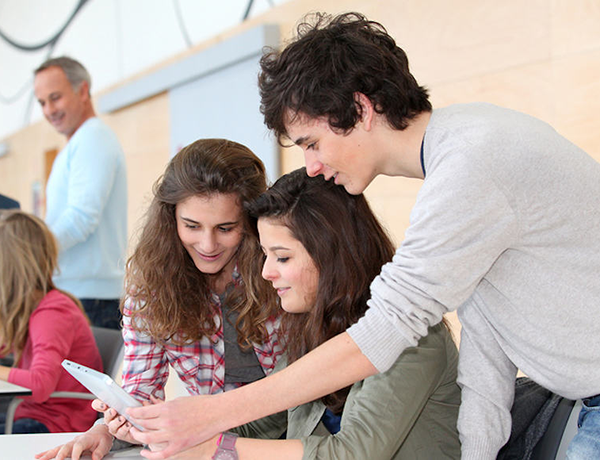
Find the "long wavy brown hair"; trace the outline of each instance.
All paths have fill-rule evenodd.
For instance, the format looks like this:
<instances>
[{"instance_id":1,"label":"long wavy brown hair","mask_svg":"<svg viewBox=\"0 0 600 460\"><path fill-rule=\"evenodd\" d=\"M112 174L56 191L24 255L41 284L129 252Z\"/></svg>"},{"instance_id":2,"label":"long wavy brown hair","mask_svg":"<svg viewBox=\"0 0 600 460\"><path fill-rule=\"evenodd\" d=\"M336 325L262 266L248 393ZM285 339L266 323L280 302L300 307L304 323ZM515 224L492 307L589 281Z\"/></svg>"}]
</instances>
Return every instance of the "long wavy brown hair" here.
<instances>
[{"instance_id":1,"label":"long wavy brown hair","mask_svg":"<svg viewBox=\"0 0 600 460\"><path fill-rule=\"evenodd\" d=\"M44 222L35 216L19 210L1 210L0 216L0 355L4 355L12 351L15 357L14 364L18 365L28 337L28 326L30 317L44 296L50 291L56 288L51 278L57 267L58 251L56 240ZM71 294L61 291L68 296L82 309L80 302Z\"/></svg>"},{"instance_id":2,"label":"long wavy brown hair","mask_svg":"<svg viewBox=\"0 0 600 460\"><path fill-rule=\"evenodd\" d=\"M201 139L183 148L171 161L153 188L154 197L149 207L137 247L128 261L125 282L130 311L125 311L125 302L121 307L125 314L130 314L132 326L138 331L148 333L158 341L170 340L179 344L191 343L215 334L219 328L214 319L216 312L211 299L212 294L207 275L199 271L178 237L175 211L177 203L193 196L206 196L217 193L237 195L242 206L266 190L266 177L263 163L245 146L226 139ZM258 240L250 228L248 216L243 212L243 235L237 254L237 264L242 283L227 291L226 302L232 311L240 312L236 324L239 345L247 349L253 343L263 343L266 338L265 321L278 313L276 297L271 287L260 277L262 254Z\"/></svg>"},{"instance_id":3,"label":"long wavy brown hair","mask_svg":"<svg viewBox=\"0 0 600 460\"><path fill-rule=\"evenodd\" d=\"M336 335L343 332L362 317L367 309L367 301L370 296L369 286L384 264L393 258L394 246L390 238L371 210L363 195L351 195L331 181L325 181L322 176L308 177L304 167L280 178L270 189L247 207L248 212L255 218L271 217L289 228L295 238L300 241L312 259L319 272L317 297L314 307L305 313L282 313L282 329L286 337L288 363L293 362ZM335 413L340 413L349 391L348 387L321 399Z\"/></svg>"}]
</instances>

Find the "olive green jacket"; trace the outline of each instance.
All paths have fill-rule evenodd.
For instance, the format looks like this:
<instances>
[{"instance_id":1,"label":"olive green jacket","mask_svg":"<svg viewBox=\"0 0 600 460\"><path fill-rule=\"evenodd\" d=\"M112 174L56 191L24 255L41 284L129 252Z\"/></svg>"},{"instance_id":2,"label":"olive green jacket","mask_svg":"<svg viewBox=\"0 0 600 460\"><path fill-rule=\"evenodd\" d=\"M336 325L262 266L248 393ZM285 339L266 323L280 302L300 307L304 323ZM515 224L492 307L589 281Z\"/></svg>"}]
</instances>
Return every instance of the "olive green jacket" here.
<instances>
[{"instance_id":1,"label":"olive green jacket","mask_svg":"<svg viewBox=\"0 0 600 460\"><path fill-rule=\"evenodd\" d=\"M304 449L303 459L360 460L439 460L460 458L460 446L456 425L460 400L460 390L456 383L458 354L450 334L442 324L429 329L430 334L421 339L417 347L407 349L387 372L370 377L353 385L346 401L342 415L340 432L331 436L319 423L326 408L319 400L290 409L285 420L285 412L245 425L234 430L244 437L278 438L287 427L287 439L301 439ZM285 367L285 363L278 363L279 368Z\"/></svg>"}]
</instances>

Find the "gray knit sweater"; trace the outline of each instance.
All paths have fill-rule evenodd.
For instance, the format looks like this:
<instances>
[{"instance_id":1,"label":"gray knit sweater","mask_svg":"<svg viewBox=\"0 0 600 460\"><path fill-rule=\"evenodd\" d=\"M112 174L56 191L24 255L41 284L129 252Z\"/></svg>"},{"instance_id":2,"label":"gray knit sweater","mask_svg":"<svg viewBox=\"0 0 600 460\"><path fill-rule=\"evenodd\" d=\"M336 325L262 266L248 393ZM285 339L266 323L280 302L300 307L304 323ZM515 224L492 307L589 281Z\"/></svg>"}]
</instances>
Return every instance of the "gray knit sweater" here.
<instances>
[{"instance_id":1,"label":"gray knit sweater","mask_svg":"<svg viewBox=\"0 0 600 460\"><path fill-rule=\"evenodd\" d=\"M406 347L415 345L419 337L446 312L457 309L463 327L458 375L463 394L458 425L461 438L463 459L494 459L509 436L515 376L518 368L545 388L571 399L600 394L600 164L541 121L521 113L486 104L464 104L434 111L425 135L424 158L426 177L411 215L411 225L392 262L386 265L372 284L370 308L364 318L348 330L352 338L380 372L389 368Z\"/></svg>"}]
</instances>

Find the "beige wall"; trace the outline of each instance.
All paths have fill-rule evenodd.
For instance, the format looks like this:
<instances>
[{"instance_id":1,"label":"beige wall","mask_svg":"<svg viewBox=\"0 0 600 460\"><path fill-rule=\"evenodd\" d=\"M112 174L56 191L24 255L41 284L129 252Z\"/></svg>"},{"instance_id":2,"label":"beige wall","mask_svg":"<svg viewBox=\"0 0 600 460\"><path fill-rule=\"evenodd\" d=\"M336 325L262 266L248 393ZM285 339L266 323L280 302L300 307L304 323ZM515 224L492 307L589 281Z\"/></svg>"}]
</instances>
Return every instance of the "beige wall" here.
<instances>
[{"instance_id":1,"label":"beige wall","mask_svg":"<svg viewBox=\"0 0 600 460\"><path fill-rule=\"evenodd\" d=\"M350 0L297 0L286 3L171 60L176 60L256 25L267 22L279 24L284 40L290 37L295 23L306 12L319 10L333 13L355 10L383 23L409 56L412 70L419 82L429 88L433 104L438 107L457 102L486 101L523 111L549 122L560 132L600 161L600 18L600 3L596 0L456 0L450 2L443 0L383 0L375 2ZM160 174L168 160L169 142L169 122L167 96L162 94L103 117L115 130L126 152L129 178L129 227L132 232L146 205L152 183ZM45 150L63 146L63 140L43 121L9 137L10 154L0 160L0 191L21 201L24 209L31 210L31 188L34 181L43 179L43 160ZM409 213L420 185L418 181L380 177L370 186L366 194L397 242L401 241L408 224ZM282 150L282 173L302 165L302 156L296 148Z\"/></svg>"}]
</instances>

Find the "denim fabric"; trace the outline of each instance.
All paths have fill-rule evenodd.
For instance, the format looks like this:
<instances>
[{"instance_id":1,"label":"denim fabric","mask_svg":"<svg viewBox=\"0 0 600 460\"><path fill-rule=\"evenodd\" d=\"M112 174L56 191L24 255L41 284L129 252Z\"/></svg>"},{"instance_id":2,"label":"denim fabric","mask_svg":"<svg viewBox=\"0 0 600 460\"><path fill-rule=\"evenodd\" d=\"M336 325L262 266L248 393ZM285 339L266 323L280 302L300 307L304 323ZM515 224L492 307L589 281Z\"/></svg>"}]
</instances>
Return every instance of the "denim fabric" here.
<instances>
[{"instance_id":1,"label":"denim fabric","mask_svg":"<svg viewBox=\"0 0 600 460\"><path fill-rule=\"evenodd\" d=\"M121 314L119 309L120 301L119 299L79 299L83 305L84 309L90 320L93 326L121 330Z\"/></svg>"},{"instance_id":2,"label":"denim fabric","mask_svg":"<svg viewBox=\"0 0 600 460\"><path fill-rule=\"evenodd\" d=\"M578 423L579 430L569 445L567 452L567 460L579 460L600 459L600 394L583 400L583 406L579 416Z\"/></svg>"},{"instance_id":3,"label":"denim fabric","mask_svg":"<svg viewBox=\"0 0 600 460\"><path fill-rule=\"evenodd\" d=\"M14 420L12 432L14 434L42 433L49 433L49 429L45 425L38 421L33 419L27 418L23 418L15 421ZM5 428L6 413L0 413L0 434L4 434Z\"/></svg>"}]
</instances>

